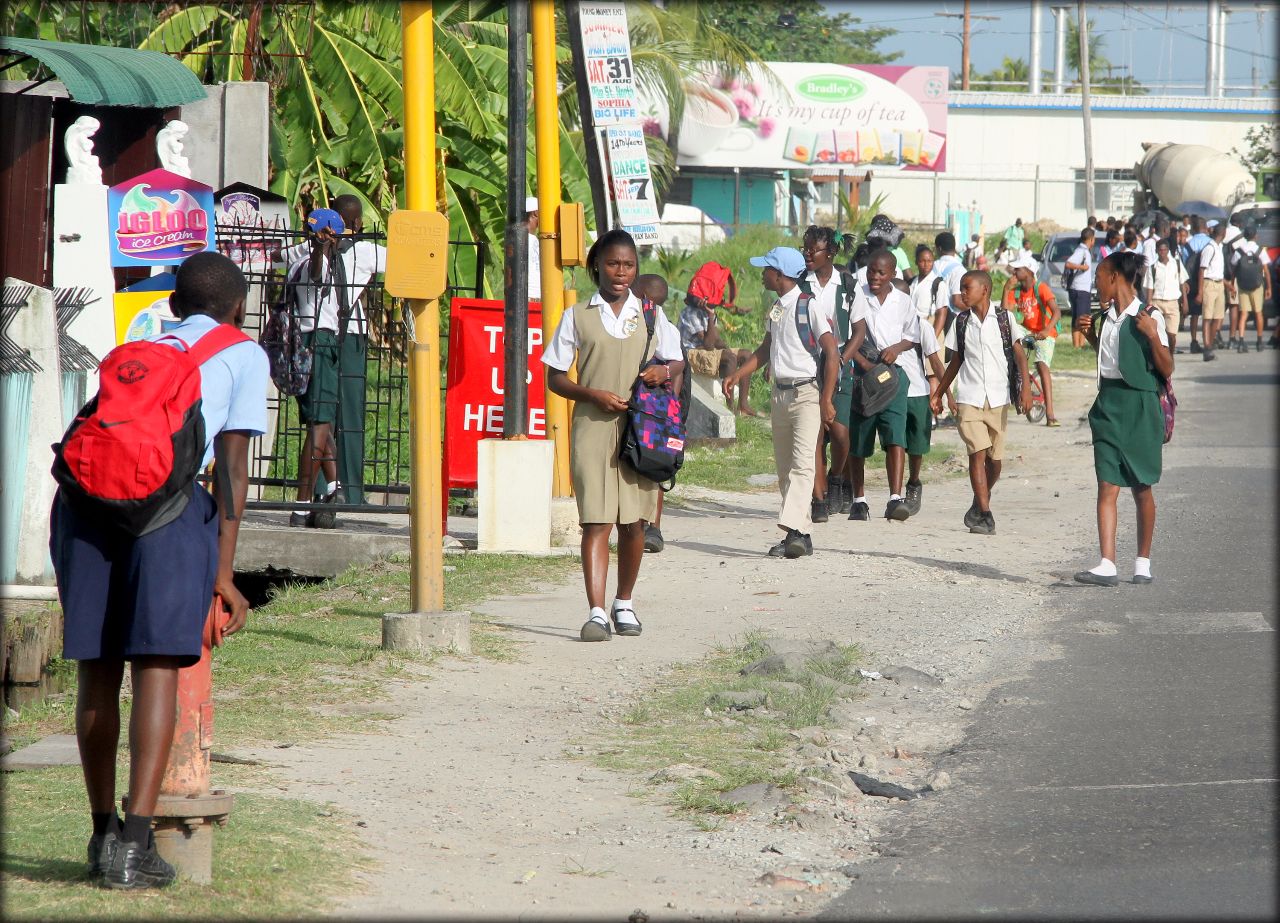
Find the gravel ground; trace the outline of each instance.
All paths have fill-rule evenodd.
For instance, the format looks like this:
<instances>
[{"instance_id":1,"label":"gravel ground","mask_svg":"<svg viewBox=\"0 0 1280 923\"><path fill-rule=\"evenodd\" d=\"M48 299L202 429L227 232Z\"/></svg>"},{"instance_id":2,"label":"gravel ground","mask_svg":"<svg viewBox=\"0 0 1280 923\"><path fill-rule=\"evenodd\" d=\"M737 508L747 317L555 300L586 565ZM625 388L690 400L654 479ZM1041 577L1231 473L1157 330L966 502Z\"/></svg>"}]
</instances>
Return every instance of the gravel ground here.
<instances>
[{"instance_id":1,"label":"gravel ground","mask_svg":"<svg viewBox=\"0 0 1280 923\"><path fill-rule=\"evenodd\" d=\"M347 737L307 745L239 751L274 764L279 787L291 795L333 802L354 814L378 867L336 913L359 918L420 916L623 917L640 908L653 920L814 913L875 853L876 836L899 822L912 803L860 795L845 772L852 770L917 789L932 781L937 799L966 781L933 776L933 757L961 740L970 711L995 687L1056 652L1042 637L1050 588L1085 562L1093 539L1092 465L1084 414L1094 390L1092 375L1056 378L1060 429L1011 420L1004 476L993 496L996 535L970 535L960 521L972 497L956 463L925 471L924 510L906 523L833 521L814 527L815 556L788 562L762 556L776 538L776 493L732 494L687 490L662 523L668 548L646 559L636 600L645 635L591 645L576 641L586 609L578 583L536 595L495 599L478 608L505 623L524 646L516 664L445 658L423 680L395 685L389 710L400 713L388 733ZM834 706L832 727L797 732L789 759L811 780L795 805L765 798L710 833L671 813L646 780L597 769L579 757L584 746L668 669L742 637L749 628L786 638L856 642L869 654L865 668L887 676L865 682L866 695ZM867 486L873 515L882 512L888 492L879 473ZM936 442L959 446L955 429L945 429Z\"/></svg>"}]
</instances>

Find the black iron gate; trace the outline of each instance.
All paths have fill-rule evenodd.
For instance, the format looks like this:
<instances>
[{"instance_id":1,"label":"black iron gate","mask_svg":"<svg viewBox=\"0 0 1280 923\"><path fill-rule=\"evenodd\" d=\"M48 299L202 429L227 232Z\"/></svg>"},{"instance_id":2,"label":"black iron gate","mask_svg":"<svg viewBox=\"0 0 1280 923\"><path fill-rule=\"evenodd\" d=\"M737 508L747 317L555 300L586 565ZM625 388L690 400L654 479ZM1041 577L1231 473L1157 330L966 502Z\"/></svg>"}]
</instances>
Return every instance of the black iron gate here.
<instances>
[{"instance_id":1,"label":"black iron gate","mask_svg":"<svg viewBox=\"0 0 1280 923\"><path fill-rule=\"evenodd\" d=\"M344 300L331 274L312 283L308 266L299 268L301 315L309 318L312 306L339 305L349 310L348 324L321 321L319 328L334 327L331 333L315 332L315 347L337 355L336 389L313 383L310 396L314 414L333 418L331 445L317 447L313 453L322 468L316 480L321 492L332 468L341 472L346 503L325 508L338 512L401 512L408 502L410 475L409 411L407 365L409 337L405 303L386 294L379 271L366 277L362 269L381 269L386 237L379 233L356 234L353 278L346 280ZM299 398L283 396L271 385L268 398L268 433L251 441L248 508L260 510L302 510L299 479L308 429L302 420ZM259 336L272 306L284 297L287 268L309 258L308 238L302 233L261 226L218 225L218 249L240 265L250 285L245 331ZM448 296L482 297L485 251L483 242L451 241Z\"/></svg>"}]
</instances>

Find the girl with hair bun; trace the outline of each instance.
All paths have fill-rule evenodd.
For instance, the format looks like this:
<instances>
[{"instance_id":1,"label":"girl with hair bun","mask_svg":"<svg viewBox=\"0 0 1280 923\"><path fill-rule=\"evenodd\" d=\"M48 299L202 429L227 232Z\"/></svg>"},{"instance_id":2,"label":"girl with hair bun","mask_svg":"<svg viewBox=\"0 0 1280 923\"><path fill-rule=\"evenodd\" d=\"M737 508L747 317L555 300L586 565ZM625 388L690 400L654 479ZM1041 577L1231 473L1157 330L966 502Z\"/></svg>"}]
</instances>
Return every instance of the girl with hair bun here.
<instances>
[{"instance_id":1,"label":"girl with hair bun","mask_svg":"<svg viewBox=\"0 0 1280 923\"><path fill-rule=\"evenodd\" d=\"M571 476L583 531L581 553L590 616L579 632L582 641L606 641L614 634L639 637L641 629L632 598L644 550L645 524L657 518L659 486L618 461L630 392L642 364L646 366L641 374L650 387L663 384L682 368L680 334L659 308L656 312L653 334L650 338L641 300L632 290L637 278L638 253L632 236L616 228L601 235L587 254L587 269L597 290L589 299L564 310L555 334L543 353L550 391L574 402L571 435ZM603 609L609 560L608 538L615 525L618 530L618 577L616 594L609 614ZM566 373L577 362L577 382ZM655 357L661 364L648 364Z\"/></svg>"},{"instance_id":2,"label":"girl with hair bun","mask_svg":"<svg viewBox=\"0 0 1280 923\"><path fill-rule=\"evenodd\" d=\"M1122 486L1131 489L1137 509L1137 553L1131 582L1144 585L1153 582L1150 559L1157 512L1152 487L1160 479L1165 419L1158 399L1162 381L1171 377L1173 365L1164 324L1157 311L1142 308L1137 292L1145 262L1140 252L1124 251L1111 254L1097 266L1096 283L1099 300L1104 310L1086 318L1083 328L1087 341L1097 350L1099 392L1089 415L1098 488L1097 515L1101 560L1095 568L1075 574L1075 581L1093 586L1117 586L1119 581L1116 565L1117 501Z\"/></svg>"}]
</instances>

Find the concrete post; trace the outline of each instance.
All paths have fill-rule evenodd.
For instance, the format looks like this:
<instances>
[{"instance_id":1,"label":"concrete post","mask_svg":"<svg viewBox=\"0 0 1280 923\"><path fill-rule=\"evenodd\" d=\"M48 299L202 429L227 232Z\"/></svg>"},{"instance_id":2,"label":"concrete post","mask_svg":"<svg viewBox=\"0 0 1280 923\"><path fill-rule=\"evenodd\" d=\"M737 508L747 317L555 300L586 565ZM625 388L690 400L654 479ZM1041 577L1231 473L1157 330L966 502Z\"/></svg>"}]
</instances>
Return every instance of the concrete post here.
<instances>
[{"instance_id":1,"label":"concrete post","mask_svg":"<svg viewBox=\"0 0 1280 923\"><path fill-rule=\"evenodd\" d=\"M1217 37L1216 57L1217 61L1217 72L1216 85L1218 98L1227 96L1226 63L1226 52L1228 24L1230 9L1224 4L1220 4Z\"/></svg>"},{"instance_id":2,"label":"concrete post","mask_svg":"<svg viewBox=\"0 0 1280 923\"><path fill-rule=\"evenodd\" d=\"M1205 90L1206 96L1217 96L1217 57L1219 49L1219 38L1218 31L1220 23L1219 8L1219 0L1208 0L1206 7L1206 44L1205 75Z\"/></svg>"},{"instance_id":3,"label":"concrete post","mask_svg":"<svg viewBox=\"0 0 1280 923\"><path fill-rule=\"evenodd\" d=\"M1042 22L1042 11L1043 0L1031 0L1030 19L1029 79L1028 92L1032 94L1038 94L1042 92L1041 60L1041 41L1040 34Z\"/></svg>"}]
</instances>

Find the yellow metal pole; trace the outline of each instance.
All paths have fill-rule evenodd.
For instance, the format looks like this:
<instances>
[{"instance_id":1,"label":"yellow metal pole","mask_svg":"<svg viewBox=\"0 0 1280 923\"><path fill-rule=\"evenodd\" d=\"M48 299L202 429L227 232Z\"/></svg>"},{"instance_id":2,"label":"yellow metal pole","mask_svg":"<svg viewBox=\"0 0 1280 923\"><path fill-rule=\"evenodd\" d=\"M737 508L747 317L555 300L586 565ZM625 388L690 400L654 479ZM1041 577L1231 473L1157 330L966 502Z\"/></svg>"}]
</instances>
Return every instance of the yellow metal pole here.
<instances>
[{"instance_id":1,"label":"yellow metal pole","mask_svg":"<svg viewBox=\"0 0 1280 923\"><path fill-rule=\"evenodd\" d=\"M438 612L444 609L443 560L443 509L439 312L439 299L411 299L409 303L414 321L414 336L409 365L411 462L411 568L410 607L413 612ZM406 207L411 210L437 210L434 90L434 48L432 2L402 2L404 125Z\"/></svg>"},{"instance_id":2,"label":"yellow metal pole","mask_svg":"<svg viewBox=\"0 0 1280 923\"><path fill-rule=\"evenodd\" d=\"M533 0L531 11L537 179L539 211L540 261L542 285L542 324L544 344L550 343L563 312L562 268L559 251L561 188L561 168L559 146L559 119L555 61L556 57L554 0ZM548 391L545 396L547 435L555 444L553 496L566 497L572 495L569 468L569 409L565 399Z\"/></svg>"}]
</instances>

